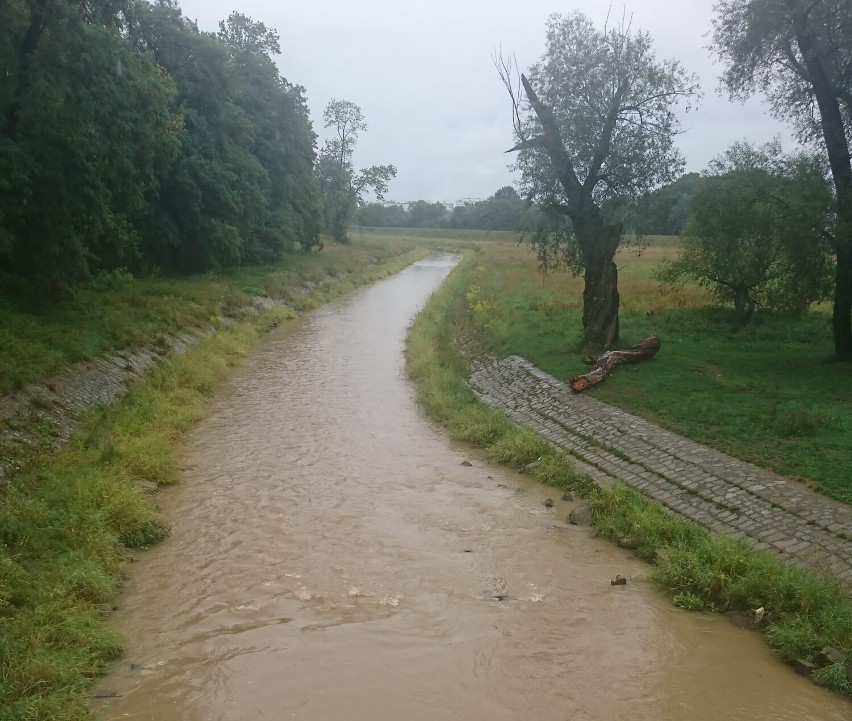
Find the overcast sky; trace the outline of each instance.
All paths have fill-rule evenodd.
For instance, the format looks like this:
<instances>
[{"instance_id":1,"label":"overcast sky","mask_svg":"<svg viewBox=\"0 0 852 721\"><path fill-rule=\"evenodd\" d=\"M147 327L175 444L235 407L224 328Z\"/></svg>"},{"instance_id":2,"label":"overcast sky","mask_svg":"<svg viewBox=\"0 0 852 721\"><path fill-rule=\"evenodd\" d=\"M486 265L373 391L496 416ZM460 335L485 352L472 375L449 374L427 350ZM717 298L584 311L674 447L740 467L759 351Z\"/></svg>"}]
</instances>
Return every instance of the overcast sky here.
<instances>
[{"instance_id":1,"label":"overcast sky","mask_svg":"<svg viewBox=\"0 0 852 721\"><path fill-rule=\"evenodd\" d=\"M286 79L305 87L316 133L323 139L322 111L331 98L351 100L360 106L369 125L356 150L355 167L393 163L399 171L386 198L401 201L420 199L448 201L491 196L499 187L516 182L504 151L513 145L510 102L491 61L495 48L516 56L522 70L537 61L544 51L546 18L551 14L580 10L602 27L611 0L517 0L304 0L299 3L264 0L180 0L185 16L197 20L202 30L212 30L235 9L279 30L282 54L276 61ZM651 32L659 58L677 58L687 70L699 76L704 97L698 109L682 117L685 132L678 140L689 171L699 171L735 141L745 139L761 144L780 134L787 150L792 149L788 128L770 117L766 106L757 99L742 105L717 94L719 69L707 52L714 0L629 0L620 4L612 0L613 14L633 16L633 27Z\"/></svg>"}]
</instances>

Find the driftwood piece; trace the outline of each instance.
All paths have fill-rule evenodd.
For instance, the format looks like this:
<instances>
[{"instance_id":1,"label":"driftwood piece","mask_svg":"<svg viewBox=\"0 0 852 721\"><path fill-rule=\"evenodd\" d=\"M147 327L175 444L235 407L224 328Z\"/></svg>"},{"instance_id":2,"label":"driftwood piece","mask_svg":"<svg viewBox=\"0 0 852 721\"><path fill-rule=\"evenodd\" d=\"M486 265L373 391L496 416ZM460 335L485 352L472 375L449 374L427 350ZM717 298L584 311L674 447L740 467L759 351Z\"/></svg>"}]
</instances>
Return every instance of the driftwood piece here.
<instances>
[{"instance_id":1,"label":"driftwood piece","mask_svg":"<svg viewBox=\"0 0 852 721\"><path fill-rule=\"evenodd\" d=\"M652 357L660 350L661 342L657 336L651 336L627 348L618 350L608 351L599 357L590 361L595 367L587 373L572 378L569 383L572 390L576 392L580 392L591 386L599 383L605 379L617 365L632 363Z\"/></svg>"}]
</instances>

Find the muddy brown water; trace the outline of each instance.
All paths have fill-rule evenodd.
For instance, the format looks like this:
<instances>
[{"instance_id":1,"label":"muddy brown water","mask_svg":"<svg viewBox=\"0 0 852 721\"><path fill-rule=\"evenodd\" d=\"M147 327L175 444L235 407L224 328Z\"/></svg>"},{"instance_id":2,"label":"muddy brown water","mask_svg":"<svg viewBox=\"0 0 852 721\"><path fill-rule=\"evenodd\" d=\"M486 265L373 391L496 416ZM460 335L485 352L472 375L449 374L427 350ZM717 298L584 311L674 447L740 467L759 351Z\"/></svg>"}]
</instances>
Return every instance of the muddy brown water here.
<instances>
[{"instance_id":1,"label":"muddy brown water","mask_svg":"<svg viewBox=\"0 0 852 721\"><path fill-rule=\"evenodd\" d=\"M275 334L227 381L208 418L190 434L185 452L183 483L159 497L173 534L162 544L138 556L113 621L126 638L129 650L95 692L117 697L97 704L99 718L168 721L232 721L298 719L313 721L567 720L850 721L852 705L798 677L775 659L757 634L737 629L720 617L679 611L647 579L648 567L617 547L563 521L572 504L556 499L552 509L543 504L555 492L513 472L491 466L449 442L418 410L403 371L402 344L408 322L455 262L450 255L419 262L398 275L312 313ZM609 585L616 573L629 577L627 586Z\"/></svg>"}]
</instances>

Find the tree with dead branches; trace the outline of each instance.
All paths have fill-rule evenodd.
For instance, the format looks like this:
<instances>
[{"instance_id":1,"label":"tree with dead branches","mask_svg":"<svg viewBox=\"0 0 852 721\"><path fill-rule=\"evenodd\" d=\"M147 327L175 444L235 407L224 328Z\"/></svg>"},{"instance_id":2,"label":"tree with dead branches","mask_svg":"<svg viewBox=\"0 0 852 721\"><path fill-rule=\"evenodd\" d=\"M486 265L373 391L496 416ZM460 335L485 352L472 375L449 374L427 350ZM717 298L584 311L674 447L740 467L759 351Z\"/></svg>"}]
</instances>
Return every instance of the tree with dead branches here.
<instances>
[{"instance_id":1,"label":"tree with dead branches","mask_svg":"<svg viewBox=\"0 0 852 721\"><path fill-rule=\"evenodd\" d=\"M688 107L698 97L697 80L673 60L657 60L650 35L640 31L633 34L629 19L599 31L587 17L577 12L565 16L551 15L547 25L546 49L540 61L525 74L519 74L515 60L498 55L494 62L512 101L516 145L508 152L517 152L516 169L521 172L521 191L542 210L540 224L525 234L545 270L561 266L584 276L583 317L584 345L590 348L612 348L619 340L617 268L613 259L621 241L624 214L629 202L657 186L675 180L684 165L673 139L680 130L676 110L681 105Z\"/></svg>"}]
</instances>

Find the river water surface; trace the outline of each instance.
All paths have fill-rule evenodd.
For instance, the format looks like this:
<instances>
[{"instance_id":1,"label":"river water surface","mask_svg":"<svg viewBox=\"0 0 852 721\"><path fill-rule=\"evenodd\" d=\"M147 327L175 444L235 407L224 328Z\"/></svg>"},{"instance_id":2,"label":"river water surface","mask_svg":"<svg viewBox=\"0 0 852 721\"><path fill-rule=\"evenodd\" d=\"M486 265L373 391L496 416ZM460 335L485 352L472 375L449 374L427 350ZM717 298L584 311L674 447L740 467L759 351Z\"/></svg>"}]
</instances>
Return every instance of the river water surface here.
<instances>
[{"instance_id":1,"label":"river water surface","mask_svg":"<svg viewBox=\"0 0 852 721\"><path fill-rule=\"evenodd\" d=\"M117 695L99 708L100 718L169 721L237 721L297 719L308 721L585 721L803 721L850 721L852 706L793 674L773 657L757 634L740 630L718 617L677 611L646 579L649 568L613 545L563 521L572 505L556 498L553 509L543 504L555 491L485 463L453 445L419 413L403 372L402 343L409 320L451 269L454 257L422 260L396 276L311 313L272 335L227 381L207 418L188 436L182 484L159 496L172 535L133 564L113 622L128 640L128 652L97 692ZM609 585L616 573L631 578L626 586Z\"/></svg>"}]
</instances>

